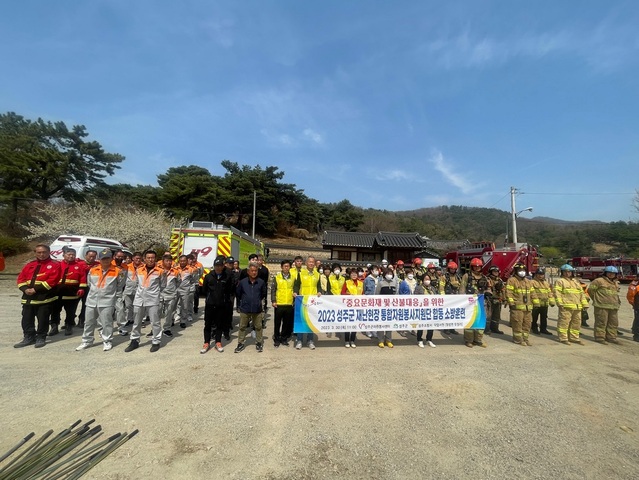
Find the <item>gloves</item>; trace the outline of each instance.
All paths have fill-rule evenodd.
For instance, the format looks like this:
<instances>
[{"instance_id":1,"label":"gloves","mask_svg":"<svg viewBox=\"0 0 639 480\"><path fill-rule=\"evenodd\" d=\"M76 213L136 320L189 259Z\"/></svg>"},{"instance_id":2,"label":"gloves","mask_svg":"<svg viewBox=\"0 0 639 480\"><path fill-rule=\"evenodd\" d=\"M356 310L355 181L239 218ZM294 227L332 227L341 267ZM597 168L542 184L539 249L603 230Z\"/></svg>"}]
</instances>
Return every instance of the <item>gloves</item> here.
<instances>
[{"instance_id":1,"label":"gloves","mask_svg":"<svg viewBox=\"0 0 639 480\"><path fill-rule=\"evenodd\" d=\"M83 297L85 293L86 292L82 289L78 289L77 291L77 295L80 297Z\"/></svg>"}]
</instances>

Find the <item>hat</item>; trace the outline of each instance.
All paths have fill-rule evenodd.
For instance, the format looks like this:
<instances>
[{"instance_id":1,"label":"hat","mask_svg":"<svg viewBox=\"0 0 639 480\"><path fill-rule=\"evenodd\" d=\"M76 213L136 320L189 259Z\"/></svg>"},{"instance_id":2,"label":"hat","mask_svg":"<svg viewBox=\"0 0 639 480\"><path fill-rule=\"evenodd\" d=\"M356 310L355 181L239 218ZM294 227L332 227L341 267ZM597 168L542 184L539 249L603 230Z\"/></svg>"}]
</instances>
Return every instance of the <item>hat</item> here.
<instances>
[{"instance_id":1,"label":"hat","mask_svg":"<svg viewBox=\"0 0 639 480\"><path fill-rule=\"evenodd\" d=\"M217 256L214 261L214 266L219 266L219 265L223 266L225 262L225 257L223 256Z\"/></svg>"},{"instance_id":2,"label":"hat","mask_svg":"<svg viewBox=\"0 0 639 480\"><path fill-rule=\"evenodd\" d=\"M226 258L226 263L234 263L235 260L234 257L230 256Z\"/></svg>"},{"instance_id":3,"label":"hat","mask_svg":"<svg viewBox=\"0 0 639 480\"><path fill-rule=\"evenodd\" d=\"M112 258L113 256L113 254L111 250L107 248L106 248L98 252L97 259L100 260L104 259L105 258Z\"/></svg>"}]
</instances>

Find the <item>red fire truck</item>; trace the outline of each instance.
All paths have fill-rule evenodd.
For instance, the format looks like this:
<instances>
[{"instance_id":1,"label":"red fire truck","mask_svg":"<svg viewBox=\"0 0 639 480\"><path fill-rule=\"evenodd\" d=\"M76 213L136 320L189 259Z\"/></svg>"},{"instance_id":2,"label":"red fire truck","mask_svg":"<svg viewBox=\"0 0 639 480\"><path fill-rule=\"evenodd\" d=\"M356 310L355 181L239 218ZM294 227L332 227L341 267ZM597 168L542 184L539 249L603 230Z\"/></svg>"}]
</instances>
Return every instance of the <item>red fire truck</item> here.
<instances>
[{"instance_id":1,"label":"red fire truck","mask_svg":"<svg viewBox=\"0 0 639 480\"><path fill-rule=\"evenodd\" d=\"M538 259L539 255L536 247L525 243L507 244L502 247L496 247L494 242L474 242L455 250L447 253L445 257L446 263L453 261L457 263L461 271L470 271L470 261L474 258L480 258L484 265L482 270L487 276L490 266L497 266L500 270L501 277L505 280L511 276L514 265L518 263L525 265L528 272L534 272L538 267Z\"/></svg>"},{"instance_id":2,"label":"red fire truck","mask_svg":"<svg viewBox=\"0 0 639 480\"><path fill-rule=\"evenodd\" d=\"M617 268L621 275L618 280L630 282L635 279L639 273L639 259L612 258L608 259L597 257L574 257L566 261L576 269L576 275L584 279L591 280L601 276L606 266L613 266Z\"/></svg>"}]
</instances>

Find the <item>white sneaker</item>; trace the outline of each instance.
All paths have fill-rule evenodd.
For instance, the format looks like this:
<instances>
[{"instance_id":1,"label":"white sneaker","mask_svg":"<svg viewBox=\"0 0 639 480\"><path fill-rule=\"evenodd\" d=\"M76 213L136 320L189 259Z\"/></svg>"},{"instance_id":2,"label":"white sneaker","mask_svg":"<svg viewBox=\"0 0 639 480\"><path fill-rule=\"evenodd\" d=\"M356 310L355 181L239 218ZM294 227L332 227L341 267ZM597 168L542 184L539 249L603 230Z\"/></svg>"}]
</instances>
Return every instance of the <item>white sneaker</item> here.
<instances>
[{"instance_id":1,"label":"white sneaker","mask_svg":"<svg viewBox=\"0 0 639 480\"><path fill-rule=\"evenodd\" d=\"M110 342L104 342L103 345L103 351L108 351L112 349L112 343Z\"/></svg>"},{"instance_id":2,"label":"white sneaker","mask_svg":"<svg viewBox=\"0 0 639 480\"><path fill-rule=\"evenodd\" d=\"M83 342L74 350L79 351L80 351L90 347L92 344L87 342Z\"/></svg>"},{"instance_id":3,"label":"white sneaker","mask_svg":"<svg viewBox=\"0 0 639 480\"><path fill-rule=\"evenodd\" d=\"M307 344L310 349L313 350L316 348L313 341L309 341Z\"/></svg>"},{"instance_id":4,"label":"white sneaker","mask_svg":"<svg viewBox=\"0 0 639 480\"><path fill-rule=\"evenodd\" d=\"M302 343L301 341L297 341L295 345L295 347L297 350L301 350L302 348Z\"/></svg>"},{"instance_id":5,"label":"white sneaker","mask_svg":"<svg viewBox=\"0 0 639 480\"><path fill-rule=\"evenodd\" d=\"M424 344L423 341L419 341L418 343L418 347L423 348L424 348Z\"/></svg>"},{"instance_id":6,"label":"white sneaker","mask_svg":"<svg viewBox=\"0 0 639 480\"><path fill-rule=\"evenodd\" d=\"M346 342L345 345L346 348L350 348L350 346L351 346L349 342Z\"/></svg>"},{"instance_id":7,"label":"white sneaker","mask_svg":"<svg viewBox=\"0 0 639 480\"><path fill-rule=\"evenodd\" d=\"M427 343L429 347L436 348L436 346L432 341L428 341Z\"/></svg>"},{"instance_id":8,"label":"white sneaker","mask_svg":"<svg viewBox=\"0 0 639 480\"><path fill-rule=\"evenodd\" d=\"M352 349L356 348L356 346L355 342L351 342L350 344Z\"/></svg>"}]
</instances>

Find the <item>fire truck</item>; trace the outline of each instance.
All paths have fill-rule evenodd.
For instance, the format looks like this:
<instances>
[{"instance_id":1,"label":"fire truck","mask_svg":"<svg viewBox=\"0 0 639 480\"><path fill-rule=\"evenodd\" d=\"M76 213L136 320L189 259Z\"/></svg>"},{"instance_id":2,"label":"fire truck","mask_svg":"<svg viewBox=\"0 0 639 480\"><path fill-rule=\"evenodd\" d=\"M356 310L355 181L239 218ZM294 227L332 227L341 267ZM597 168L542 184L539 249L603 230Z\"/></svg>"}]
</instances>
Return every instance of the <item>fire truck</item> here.
<instances>
[{"instance_id":1,"label":"fire truck","mask_svg":"<svg viewBox=\"0 0 639 480\"><path fill-rule=\"evenodd\" d=\"M453 261L457 263L461 272L470 271L470 263L473 258L480 258L483 262L482 272L488 276L488 271L491 266L497 266L500 270L501 279L505 280L512 275L514 265L518 263L525 265L528 272L534 272L538 267L538 261L539 255L536 247L526 243L507 244L502 247L496 247L495 242L472 242L446 254L445 259L446 263Z\"/></svg>"},{"instance_id":2,"label":"fire truck","mask_svg":"<svg viewBox=\"0 0 639 480\"><path fill-rule=\"evenodd\" d=\"M635 279L639 273L639 259L610 258L606 259L598 257L573 257L572 259L568 259L567 263L573 266L576 271L576 275L588 280L593 280L602 275L606 266L613 266L617 268L621 274L618 280L630 282Z\"/></svg>"},{"instance_id":3,"label":"fire truck","mask_svg":"<svg viewBox=\"0 0 639 480\"><path fill-rule=\"evenodd\" d=\"M228 227L210 222L194 221L184 228L173 228L169 244L169 251L176 261L180 255L187 255L191 253L198 253L198 260L203 266L206 274L211 270L216 256L221 255L225 257L231 256L240 263L240 268L248 266L248 256L254 253L259 254L264 254L264 244L258 240L233 227Z\"/></svg>"}]
</instances>

